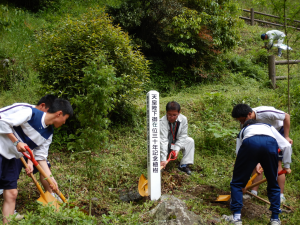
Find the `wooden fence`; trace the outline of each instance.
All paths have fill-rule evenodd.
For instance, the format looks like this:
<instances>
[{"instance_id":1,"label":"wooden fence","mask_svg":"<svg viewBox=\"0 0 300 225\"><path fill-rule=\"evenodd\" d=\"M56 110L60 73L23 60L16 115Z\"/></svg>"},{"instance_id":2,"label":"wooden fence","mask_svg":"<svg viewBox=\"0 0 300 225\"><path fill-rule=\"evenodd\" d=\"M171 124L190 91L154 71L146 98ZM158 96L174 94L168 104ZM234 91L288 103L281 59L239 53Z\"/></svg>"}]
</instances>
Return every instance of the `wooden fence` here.
<instances>
[{"instance_id":1,"label":"wooden fence","mask_svg":"<svg viewBox=\"0 0 300 225\"><path fill-rule=\"evenodd\" d=\"M276 80L280 80L287 79L287 76L276 76L276 65L292 64L296 64L300 63L300 60L289 60L289 63L288 60L276 61L275 62L275 57L276 56L272 55L270 56L269 56L268 60L269 74L269 78L271 81L273 89L277 88L276 87ZM290 79L292 78L291 76Z\"/></svg>"},{"instance_id":2,"label":"wooden fence","mask_svg":"<svg viewBox=\"0 0 300 225\"><path fill-rule=\"evenodd\" d=\"M268 24L275 26L279 26L283 27L284 25L279 23L275 23L267 21L259 20L260 19L255 19L254 15L257 14L266 16L279 19L281 18L278 16L276 16L255 11L254 10L253 8L249 9L251 10L243 9L244 12L249 12L250 14L250 19L249 17L245 17L241 16L239 18L246 20L250 20L251 25L253 26L255 24L255 20L257 22ZM300 27L288 26L289 27L293 28L300 31ZM300 21L298 20L293 20L294 23L300 23ZM290 20L288 17L287 20Z\"/></svg>"}]
</instances>

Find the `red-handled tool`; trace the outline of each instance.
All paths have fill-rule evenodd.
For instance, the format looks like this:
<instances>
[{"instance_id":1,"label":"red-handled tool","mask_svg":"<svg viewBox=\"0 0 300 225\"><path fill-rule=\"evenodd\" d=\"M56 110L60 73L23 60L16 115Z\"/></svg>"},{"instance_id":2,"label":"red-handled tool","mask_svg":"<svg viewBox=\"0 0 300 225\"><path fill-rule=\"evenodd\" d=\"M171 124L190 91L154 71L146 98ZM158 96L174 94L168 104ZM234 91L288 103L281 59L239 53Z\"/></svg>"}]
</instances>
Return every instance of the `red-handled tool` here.
<instances>
[{"instance_id":1,"label":"red-handled tool","mask_svg":"<svg viewBox=\"0 0 300 225\"><path fill-rule=\"evenodd\" d=\"M177 158L175 151L171 151L169 157L166 162L166 165L171 161L178 159ZM164 166L161 166L160 169L164 168Z\"/></svg>"},{"instance_id":2,"label":"red-handled tool","mask_svg":"<svg viewBox=\"0 0 300 225\"><path fill-rule=\"evenodd\" d=\"M46 180L50 185L55 186L51 178L49 177L47 177L47 175L42 168L35 159L33 154L29 147L27 146L25 146L25 149L28 151L29 155L25 152L22 152L25 157L32 161L34 166L37 168L40 173ZM64 201L62 202L67 202L65 198L61 192L57 189L58 190L54 190L57 195Z\"/></svg>"},{"instance_id":3,"label":"red-handled tool","mask_svg":"<svg viewBox=\"0 0 300 225\"><path fill-rule=\"evenodd\" d=\"M138 188L139 194L142 196L149 196L148 189L148 181L143 174L142 174L139 179ZM176 160L177 158L175 151L171 151L167 160L166 166L170 161ZM164 167L162 166L161 165L160 170Z\"/></svg>"}]
</instances>

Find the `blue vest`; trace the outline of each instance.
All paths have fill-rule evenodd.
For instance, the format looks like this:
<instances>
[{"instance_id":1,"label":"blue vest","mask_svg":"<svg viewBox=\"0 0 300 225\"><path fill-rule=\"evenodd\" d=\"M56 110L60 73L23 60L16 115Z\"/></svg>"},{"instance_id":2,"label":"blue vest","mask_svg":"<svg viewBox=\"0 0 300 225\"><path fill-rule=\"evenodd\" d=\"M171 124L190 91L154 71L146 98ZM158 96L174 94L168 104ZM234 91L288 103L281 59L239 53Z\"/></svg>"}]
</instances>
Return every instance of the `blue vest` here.
<instances>
[{"instance_id":1,"label":"blue vest","mask_svg":"<svg viewBox=\"0 0 300 225\"><path fill-rule=\"evenodd\" d=\"M42 118L44 114L45 113L35 108L32 108L32 116L31 118L27 123L42 136L46 140L52 135L54 130L52 125L50 125L46 128L43 127L42 122ZM33 138L30 134L26 135L22 127L20 126L15 127L14 125L14 129L18 135L22 140L22 142L26 143L31 149L38 147L38 146Z\"/></svg>"}]
</instances>

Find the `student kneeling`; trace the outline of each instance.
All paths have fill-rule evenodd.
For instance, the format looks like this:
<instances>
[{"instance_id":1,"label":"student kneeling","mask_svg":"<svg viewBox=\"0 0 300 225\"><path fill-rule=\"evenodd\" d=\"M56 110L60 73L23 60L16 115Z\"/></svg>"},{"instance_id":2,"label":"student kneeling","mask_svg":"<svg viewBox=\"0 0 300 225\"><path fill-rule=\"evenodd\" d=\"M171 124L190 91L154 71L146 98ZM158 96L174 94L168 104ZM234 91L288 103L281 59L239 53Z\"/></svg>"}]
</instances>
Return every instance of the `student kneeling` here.
<instances>
[{"instance_id":1,"label":"student kneeling","mask_svg":"<svg viewBox=\"0 0 300 225\"><path fill-rule=\"evenodd\" d=\"M223 215L224 219L236 225L242 225L241 215L241 211L243 204L243 194L242 190L246 185L253 170L259 162L263 168L268 184L267 190L268 192L268 197L271 204L270 209L272 211L271 222L270 220L271 225L280 225L281 223L278 216L281 212L280 207L280 189L277 181L278 167L278 146L283 153L283 157L284 169L289 173L291 172L290 168L291 158L291 146L286 139L281 136L275 128L268 124L258 123L254 120L247 120L244 124L243 128L238 135L236 149L237 156L234 168L232 180L230 184L231 188L231 199L230 208L233 213L231 216Z\"/></svg>"}]
</instances>

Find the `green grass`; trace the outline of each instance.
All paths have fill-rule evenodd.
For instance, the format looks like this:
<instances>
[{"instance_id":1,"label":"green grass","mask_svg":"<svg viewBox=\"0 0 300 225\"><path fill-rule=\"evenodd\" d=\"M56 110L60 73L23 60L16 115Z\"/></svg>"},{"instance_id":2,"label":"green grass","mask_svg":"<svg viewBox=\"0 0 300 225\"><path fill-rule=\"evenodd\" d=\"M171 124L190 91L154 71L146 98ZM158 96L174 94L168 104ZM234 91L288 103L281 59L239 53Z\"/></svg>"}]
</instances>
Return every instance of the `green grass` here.
<instances>
[{"instance_id":1,"label":"green grass","mask_svg":"<svg viewBox=\"0 0 300 225\"><path fill-rule=\"evenodd\" d=\"M214 200L218 194L228 194L230 190L230 183L235 157L235 133L239 131L239 124L231 118L231 111L233 106L238 103L246 103L253 107L264 105L270 105L287 112L287 81L277 81L278 88L274 90L270 89L266 64L253 63L259 64L264 75L255 79L244 76L245 72L232 73L226 69L220 81L213 83L199 84L181 91L175 89L170 93L164 93L160 100L160 116L164 116L166 102L173 100L178 101L182 107L182 113L189 119L189 136L193 137L196 145L194 171L192 176L187 176L179 173L177 167L182 156L180 152L178 160L170 163L162 176L163 193L173 194L185 200L189 209L207 219L231 213L228 206L213 204L209 200ZM90 191L92 196L92 213L95 223L114 224L137 224L153 221L148 213L157 203L146 198L136 202L124 203L119 198L120 191L137 190L138 180L141 174L147 174L146 97L135 102L140 119L134 126L121 126L110 128L109 142L95 150L93 157L101 173L95 173L91 191L88 187L89 183L85 165L88 159L88 154L74 154L67 150L65 143L66 139L60 139L54 135L55 144L50 147L49 161L52 165L52 170L62 192L71 202L87 210L89 206L88 195ZM117 4L119 1L62 1L62 7L56 11L44 11L36 14L0 5L0 11L9 24L0 35L0 58L16 59L16 63L11 68L13 74L22 74L23 79L16 81L9 90L0 91L0 107L17 102L27 102L35 104L39 98L39 84L38 75L33 66L33 60L38 54L39 50L35 47L34 30L49 29L58 26L61 19L68 15L76 17L97 4ZM295 208L295 212L290 214L281 214L282 224L299 224L299 203L298 199L300 184L298 173L300 172L300 139L298 135L300 129L299 122L292 118L290 137L294 140L293 153L292 174L288 176L285 193L289 204ZM245 25L241 30L242 39L236 48L226 54L223 58L238 57L253 62L265 54L259 51L263 44L260 38L260 34L265 32L271 28ZM39 196L35 187L30 179L22 173L19 183L19 196L17 202L17 210L21 213L31 212L37 217L42 214L43 210L37 211L38 205L35 201ZM267 224L270 215L264 215L255 219L243 218L244 224ZM300 84L298 79L292 79L291 83L292 97ZM276 66L278 76L287 75L287 66ZM295 45L291 54L292 59L299 57L300 47ZM291 68L291 75L297 74L300 68L298 64ZM299 99L293 99L292 112L297 109ZM257 207L268 208L264 203L252 200ZM262 196L266 199L266 185L260 188ZM273 48L268 54L276 54L277 49ZM74 219L80 213L74 213ZM51 214L54 219L56 214ZM0 205L4 200L0 199Z\"/></svg>"}]
</instances>

